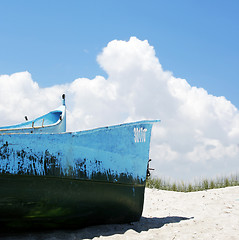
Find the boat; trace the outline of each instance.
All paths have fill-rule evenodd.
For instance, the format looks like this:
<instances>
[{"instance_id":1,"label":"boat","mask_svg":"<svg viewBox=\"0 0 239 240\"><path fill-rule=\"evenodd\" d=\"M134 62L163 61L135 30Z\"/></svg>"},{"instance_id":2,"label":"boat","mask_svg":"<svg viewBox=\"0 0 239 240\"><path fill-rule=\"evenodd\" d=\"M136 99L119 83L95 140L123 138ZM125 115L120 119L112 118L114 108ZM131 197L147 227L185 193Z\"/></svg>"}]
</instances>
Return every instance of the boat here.
<instances>
[{"instance_id":1,"label":"boat","mask_svg":"<svg viewBox=\"0 0 239 240\"><path fill-rule=\"evenodd\" d=\"M14 133L56 133L65 132L66 130L66 117L65 94L63 94L62 97L62 106L61 106L54 110L42 116L30 121L28 120L27 116L25 116L26 122L20 124L8 126L0 127L0 134L2 134L7 133L5 134Z\"/></svg>"},{"instance_id":2,"label":"boat","mask_svg":"<svg viewBox=\"0 0 239 240\"><path fill-rule=\"evenodd\" d=\"M80 228L91 225L102 224L127 223L138 221L142 215L148 160L152 125L160 120L147 120L128 123L75 132L50 133L40 132L32 134L21 132L10 134L0 134L0 223L1 229L19 231L23 230L62 229Z\"/></svg>"}]
</instances>

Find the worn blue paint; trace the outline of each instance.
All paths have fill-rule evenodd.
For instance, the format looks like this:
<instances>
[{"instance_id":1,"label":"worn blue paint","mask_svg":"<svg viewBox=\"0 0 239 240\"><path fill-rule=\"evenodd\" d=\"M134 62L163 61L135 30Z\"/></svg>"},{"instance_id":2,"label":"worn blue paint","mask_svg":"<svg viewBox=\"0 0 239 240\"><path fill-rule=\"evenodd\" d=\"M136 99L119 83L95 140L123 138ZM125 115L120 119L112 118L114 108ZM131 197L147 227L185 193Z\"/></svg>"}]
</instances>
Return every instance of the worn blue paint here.
<instances>
[{"instance_id":1,"label":"worn blue paint","mask_svg":"<svg viewBox=\"0 0 239 240\"><path fill-rule=\"evenodd\" d=\"M81 179L125 183L144 183L146 179L147 164L149 156L150 139L152 126L156 121L141 121L130 123L84 131L67 133L47 134L0 134L0 173L5 174L43 176L48 176L64 178Z\"/></svg>"}]
</instances>

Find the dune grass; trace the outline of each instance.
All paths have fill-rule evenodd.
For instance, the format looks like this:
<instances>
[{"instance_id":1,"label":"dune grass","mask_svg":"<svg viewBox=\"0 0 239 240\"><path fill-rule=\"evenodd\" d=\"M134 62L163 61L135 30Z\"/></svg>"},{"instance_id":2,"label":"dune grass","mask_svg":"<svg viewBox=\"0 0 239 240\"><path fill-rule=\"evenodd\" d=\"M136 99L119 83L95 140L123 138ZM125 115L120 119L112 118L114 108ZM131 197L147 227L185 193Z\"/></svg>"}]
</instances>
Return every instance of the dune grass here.
<instances>
[{"instance_id":1,"label":"dune grass","mask_svg":"<svg viewBox=\"0 0 239 240\"><path fill-rule=\"evenodd\" d=\"M197 181L195 180L193 184L191 183L187 183L183 181L177 182L172 182L169 180L167 180L159 178L151 178L149 177L146 182L146 187L150 188L154 188L162 190L174 191L179 192L188 192L201 191L210 189L221 188L232 186L239 186L239 176L238 174L236 175L232 175L229 177L219 177L215 179L205 179L207 178Z\"/></svg>"}]
</instances>

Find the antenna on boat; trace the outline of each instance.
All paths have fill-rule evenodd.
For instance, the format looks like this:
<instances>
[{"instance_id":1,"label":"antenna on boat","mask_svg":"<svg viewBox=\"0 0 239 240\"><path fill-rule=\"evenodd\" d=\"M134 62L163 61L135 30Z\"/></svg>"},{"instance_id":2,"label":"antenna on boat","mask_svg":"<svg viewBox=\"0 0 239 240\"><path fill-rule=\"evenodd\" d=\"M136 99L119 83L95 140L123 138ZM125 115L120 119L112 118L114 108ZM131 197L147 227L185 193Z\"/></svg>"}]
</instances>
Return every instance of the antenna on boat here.
<instances>
[{"instance_id":1,"label":"antenna on boat","mask_svg":"<svg viewBox=\"0 0 239 240\"><path fill-rule=\"evenodd\" d=\"M65 94L63 94L62 97L62 103L65 107Z\"/></svg>"}]
</instances>

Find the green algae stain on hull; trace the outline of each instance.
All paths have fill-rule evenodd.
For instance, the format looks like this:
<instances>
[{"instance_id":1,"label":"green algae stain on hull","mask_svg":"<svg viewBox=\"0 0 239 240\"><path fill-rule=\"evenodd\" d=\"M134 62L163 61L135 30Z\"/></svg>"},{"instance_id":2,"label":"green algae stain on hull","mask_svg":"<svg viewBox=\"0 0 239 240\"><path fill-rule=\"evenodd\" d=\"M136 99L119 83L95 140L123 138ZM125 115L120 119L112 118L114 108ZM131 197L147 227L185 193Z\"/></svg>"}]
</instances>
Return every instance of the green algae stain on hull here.
<instances>
[{"instance_id":1,"label":"green algae stain on hull","mask_svg":"<svg viewBox=\"0 0 239 240\"><path fill-rule=\"evenodd\" d=\"M2 190L0 193L0 213L1 217L0 221L2 229L9 229L13 228L19 230L57 228L77 228L95 224L114 223L123 223L136 221L140 219L142 213L144 197L144 185L138 185L116 184L104 182L88 180L73 180L60 178L10 175L0 175L0 187Z\"/></svg>"}]
</instances>

